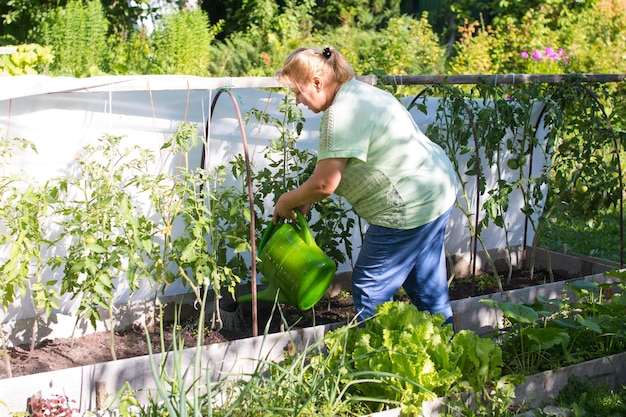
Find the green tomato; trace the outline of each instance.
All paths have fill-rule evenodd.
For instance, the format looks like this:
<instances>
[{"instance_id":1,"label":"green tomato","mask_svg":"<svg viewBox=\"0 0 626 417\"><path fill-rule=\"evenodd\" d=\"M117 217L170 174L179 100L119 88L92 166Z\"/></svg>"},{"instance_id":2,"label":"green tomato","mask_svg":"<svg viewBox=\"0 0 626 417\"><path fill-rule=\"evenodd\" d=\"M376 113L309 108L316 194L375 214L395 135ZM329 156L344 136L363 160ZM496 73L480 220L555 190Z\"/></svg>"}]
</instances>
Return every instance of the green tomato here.
<instances>
[{"instance_id":1,"label":"green tomato","mask_svg":"<svg viewBox=\"0 0 626 417\"><path fill-rule=\"evenodd\" d=\"M518 159L512 158L507 161L507 165L509 169L513 170L517 170L519 168L519 164L517 160Z\"/></svg>"},{"instance_id":2,"label":"green tomato","mask_svg":"<svg viewBox=\"0 0 626 417\"><path fill-rule=\"evenodd\" d=\"M586 194L588 191L588 186L582 181L578 181L576 184L576 189L577 193L582 194Z\"/></svg>"}]
</instances>

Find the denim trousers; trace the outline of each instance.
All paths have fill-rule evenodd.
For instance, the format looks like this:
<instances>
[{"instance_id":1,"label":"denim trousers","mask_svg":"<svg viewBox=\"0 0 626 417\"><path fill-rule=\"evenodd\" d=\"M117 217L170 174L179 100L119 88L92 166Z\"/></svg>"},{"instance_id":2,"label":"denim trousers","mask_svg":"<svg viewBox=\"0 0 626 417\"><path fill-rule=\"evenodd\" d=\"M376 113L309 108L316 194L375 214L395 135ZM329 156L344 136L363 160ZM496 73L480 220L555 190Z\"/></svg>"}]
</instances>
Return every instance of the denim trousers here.
<instances>
[{"instance_id":1,"label":"denim trousers","mask_svg":"<svg viewBox=\"0 0 626 417\"><path fill-rule=\"evenodd\" d=\"M352 275L353 298L359 322L374 315L376 306L391 300L400 287L404 287L413 304L420 310L425 310L432 314L441 313L446 319L446 324L453 324L452 312L448 290L446 260L444 245L445 230L452 210L451 209L429 223L413 229L403 230L374 225L370 225L366 233Z\"/></svg>"}]
</instances>

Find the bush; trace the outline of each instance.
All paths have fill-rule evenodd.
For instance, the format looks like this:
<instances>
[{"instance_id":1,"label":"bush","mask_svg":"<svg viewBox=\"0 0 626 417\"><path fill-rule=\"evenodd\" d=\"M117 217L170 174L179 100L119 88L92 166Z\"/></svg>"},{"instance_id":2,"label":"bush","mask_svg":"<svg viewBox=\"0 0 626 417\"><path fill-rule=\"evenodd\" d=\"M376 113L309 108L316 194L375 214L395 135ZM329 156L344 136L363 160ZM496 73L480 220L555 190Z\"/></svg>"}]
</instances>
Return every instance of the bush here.
<instances>
[{"instance_id":1,"label":"bush","mask_svg":"<svg viewBox=\"0 0 626 417\"><path fill-rule=\"evenodd\" d=\"M570 19L568 25L564 26L560 33L560 38L567 43L570 54L570 62L571 72L592 73L622 73L626 72L626 16L626 3L618 0L607 0L599 2L598 7L592 9L583 14L573 15Z\"/></svg>"},{"instance_id":2,"label":"bush","mask_svg":"<svg viewBox=\"0 0 626 417\"><path fill-rule=\"evenodd\" d=\"M0 55L0 76L5 75L19 75L43 73L47 71L48 65L52 62L54 58L49 47L45 47L35 44L19 45L13 53L5 55Z\"/></svg>"},{"instance_id":3,"label":"bush","mask_svg":"<svg viewBox=\"0 0 626 417\"><path fill-rule=\"evenodd\" d=\"M192 11L184 10L164 16L152 36L153 43L154 57L151 67L152 73L173 74L181 74L203 76L207 76L211 54L210 46L215 36L220 31L220 24L210 27L208 17L202 10L197 9Z\"/></svg>"},{"instance_id":4,"label":"bush","mask_svg":"<svg viewBox=\"0 0 626 417\"><path fill-rule=\"evenodd\" d=\"M54 61L50 67L50 71L56 74L80 77L96 75L101 73L107 48L106 38L107 40L108 23L104 15L104 11L100 0L90 0L84 5L81 0L70 0L65 7L59 7L50 13L45 20L38 35L40 43L51 47L55 57Z\"/></svg>"},{"instance_id":5,"label":"bush","mask_svg":"<svg viewBox=\"0 0 626 417\"><path fill-rule=\"evenodd\" d=\"M111 35L109 42L110 47L107 51L106 69L109 74L120 75L149 74L151 63L153 58L153 54L149 36L146 29L132 32L126 39L120 35Z\"/></svg>"},{"instance_id":6,"label":"bush","mask_svg":"<svg viewBox=\"0 0 626 417\"><path fill-rule=\"evenodd\" d=\"M371 53L373 58L372 64L374 68L381 69L389 74L436 74L442 72L444 59L444 51L439 45L439 39L433 31L426 14L420 19L414 19L407 16L391 19L387 28L381 30L378 34L378 41L373 44Z\"/></svg>"},{"instance_id":7,"label":"bush","mask_svg":"<svg viewBox=\"0 0 626 417\"><path fill-rule=\"evenodd\" d=\"M557 9L557 5L545 4L540 7L528 9L519 21L503 16L493 20L492 26L485 26L475 22L466 22L459 30L461 36L454 48L454 55L449 64L450 72L455 74L488 73L494 74L501 73L603 73L624 72L626 67L626 57L623 53L626 48L626 5L618 0L599 1L596 7L588 7L577 13L570 11Z\"/></svg>"}]
</instances>

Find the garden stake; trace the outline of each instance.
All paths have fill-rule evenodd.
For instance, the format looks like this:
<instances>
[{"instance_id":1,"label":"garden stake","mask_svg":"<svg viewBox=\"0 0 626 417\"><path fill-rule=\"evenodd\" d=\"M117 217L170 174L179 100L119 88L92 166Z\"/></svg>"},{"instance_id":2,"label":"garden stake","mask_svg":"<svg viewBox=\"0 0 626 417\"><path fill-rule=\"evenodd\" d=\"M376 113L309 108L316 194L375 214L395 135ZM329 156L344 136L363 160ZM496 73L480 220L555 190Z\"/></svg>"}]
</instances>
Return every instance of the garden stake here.
<instances>
[{"instance_id":1,"label":"garden stake","mask_svg":"<svg viewBox=\"0 0 626 417\"><path fill-rule=\"evenodd\" d=\"M252 256L251 264L252 314L252 336L258 336L258 315L257 302L256 271L256 250L254 204L254 199L252 191L251 166L246 135L240 110L236 99L229 88L220 88L217 93L211 104L209 119L207 120L205 128L205 135L208 139L209 128L217 101L221 94L225 92L229 95L236 111L238 123L240 128L244 150L244 154L246 170L246 179L250 213L250 249ZM219 305L219 298L216 298L213 310L220 318L222 315L234 319L228 324L236 325L239 321L237 317L241 318L241 314L237 308L235 316L232 316L233 312L222 310ZM206 146L204 142L201 157L201 168L204 168L206 163Z\"/></svg>"}]
</instances>

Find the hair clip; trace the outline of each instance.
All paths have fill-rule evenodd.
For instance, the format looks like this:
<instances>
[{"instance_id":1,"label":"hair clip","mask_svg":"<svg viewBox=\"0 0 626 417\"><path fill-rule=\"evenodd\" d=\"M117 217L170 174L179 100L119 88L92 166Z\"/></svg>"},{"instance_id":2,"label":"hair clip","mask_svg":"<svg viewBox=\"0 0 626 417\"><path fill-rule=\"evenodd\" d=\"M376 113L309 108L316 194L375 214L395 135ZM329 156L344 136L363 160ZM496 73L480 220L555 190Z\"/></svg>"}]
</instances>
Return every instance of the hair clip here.
<instances>
[{"instance_id":1,"label":"hair clip","mask_svg":"<svg viewBox=\"0 0 626 417\"><path fill-rule=\"evenodd\" d=\"M322 53L325 58L328 59L331 57L331 52L329 47L327 46L323 48Z\"/></svg>"}]
</instances>

